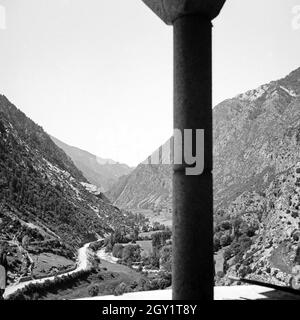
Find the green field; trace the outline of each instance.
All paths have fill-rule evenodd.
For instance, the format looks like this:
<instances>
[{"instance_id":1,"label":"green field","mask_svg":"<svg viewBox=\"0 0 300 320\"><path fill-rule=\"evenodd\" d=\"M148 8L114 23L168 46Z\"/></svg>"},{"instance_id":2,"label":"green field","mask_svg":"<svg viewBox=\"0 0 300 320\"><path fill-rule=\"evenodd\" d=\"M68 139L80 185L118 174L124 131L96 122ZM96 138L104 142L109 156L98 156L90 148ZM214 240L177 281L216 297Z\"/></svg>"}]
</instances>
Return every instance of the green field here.
<instances>
[{"instance_id":1,"label":"green field","mask_svg":"<svg viewBox=\"0 0 300 320\"><path fill-rule=\"evenodd\" d=\"M172 226L172 213L166 211L163 211L159 214L154 213L152 210L146 209L138 209L136 210L132 210L133 213L140 213L144 215L145 217L149 219L150 223L159 222L160 224L164 224L165 226L170 227Z\"/></svg>"},{"instance_id":2,"label":"green field","mask_svg":"<svg viewBox=\"0 0 300 320\"><path fill-rule=\"evenodd\" d=\"M74 262L64 257L60 256L50 253L41 253L43 254L36 255L32 255L32 258L34 262L33 274L35 277L46 276L50 274L54 271L61 271L75 266Z\"/></svg>"},{"instance_id":3,"label":"green field","mask_svg":"<svg viewBox=\"0 0 300 320\"><path fill-rule=\"evenodd\" d=\"M143 254L147 256L150 256L153 251L152 244L152 240L146 240L142 241L137 241L136 244L137 244L141 247L142 251L141 253L143 256Z\"/></svg>"}]
</instances>

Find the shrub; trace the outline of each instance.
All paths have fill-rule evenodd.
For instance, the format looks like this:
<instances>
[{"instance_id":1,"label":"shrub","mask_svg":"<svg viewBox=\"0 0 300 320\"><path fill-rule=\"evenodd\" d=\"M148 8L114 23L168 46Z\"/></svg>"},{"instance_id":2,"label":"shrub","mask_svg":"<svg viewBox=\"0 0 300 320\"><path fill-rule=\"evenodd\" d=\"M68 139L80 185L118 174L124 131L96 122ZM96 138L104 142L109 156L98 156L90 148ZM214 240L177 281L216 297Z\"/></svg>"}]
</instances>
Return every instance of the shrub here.
<instances>
[{"instance_id":1,"label":"shrub","mask_svg":"<svg viewBox=\"0 0 300 320\"><path fill-rule=\"evenodd\" d=\"M299 241L299 233L294 233L292 236L293 240L297 242Z\"/></svg>"},{"instance_id":2,"label":"shrub","mask_svg":"<svg viewBox=\"0 0 300 320\"><path fill-rule=\"evenodd\" d=\"M216 252L221 248L220 244L220 240L215 234L214 239L214 252Z\"/></svg>"},{"instance_id":3,"label":"shrub","mask_svg":"<svg viewBox=\"0 0 300 320\"><path fill-rule=\"evenodd\" d=\"M140 261L141 257L141 250L139 245L135 245L132 244L125 246L122 253L122 258L125 263L129 263L136 262Z\"/></svg>"},{"instance_id":4,"label":"shrub","mask_svg":"<svg viewBox=\"0 0 300 320\"><path fill-rule=\"evenodd\" d=\"M171 286L172 282L172 278L171 273L167 272L160 272L157 277L158 278L153 279L146 283L146 288L149 290L163 290Z\"/></svg>"},{"instance_id":5,"label":"shrub","mask_svg":"<svg viewBox=\"0 0 300 320\"><path fill-rule=\"evenodd\" d=\"M140 272L144 271L143 270L143 266L140 264L138 267L137 271Z\"/></svg>"},{"instance_id":6,"label":"shrub","mask_svg":"<svg viewBox=\"0 0 300 320\"><path fill-rule=\"evenodd\" d=\"M245 278L246 275L252 272L251 268L248 266L244 266L240 268L239 271L239 275L241 278Z\"/></svg>"},{"instance_id":7,"label":"shrub","mask_svg":"<svg viewBox=\"0 0 300 320\"><path fill-rule=\"evenodd\" d=\"M160 263L162 268L168 272L171 272L172 266L172 246L170 245L163 247L160 252Z\"/></svg>"},{"instance_id":8,"label":"shrub","mask_svg":"<svg viewBox=\"0 0 300 320\"><path fill-rule=\"evenodd\" d=\"M115 244L113 247L112 251L112 255L117 258L120 259L122 258L124 247L122 244Z\"/></svg>"},{"instance_id":9,"label":"shrub","mask_svg":"<svg viewBox=\"0 0 300 320\"><path fill-rule=\"evenodd\" d=\"M299 214L297 213L299 212L293 211L291 215L292 217L296 219L297 217L298 219Z\"/></svg>"},{"instance_id":10,"label":"shrub","mask_svg":"<svg viewBox=\"0 0 300 320\"><path fill-rule=\"evenodd\" d=\"M231 244L232 240L230 236L231 235L223 235L220 240L220 245L223 247L227 246Z\"/></svg>"},{"instance_id":11,"label":"shrub","mask_svg":"<svg viewBox=\"0 0 300 320\"><path fill-rule=\"evenodd\" d=\"M233 255L233 252L231 248L228 248L224 251L223 256L224 260L226 261L230 259Z\"/></svg>"},{"instance_id":12,"label":"shrub","mask_svg":"<svg viewBox=\"0 0 300 320\"><path fill-rule=\"evenodd\" d=\"M73 287L78 281L82 280L86 280L93 270L82 270L75 273L70 274L59 277L55 277L54 281L47 280L42 283L30 284L21 289L20 289L8 297L11 300L25 300L23 299L29 300L33 298L37 293L40 297L44 295L48 292L52 292L54 293L63 286L68 287Z\"/></svg>"},{"instance_id":13,"label":"shrub","mask_svg":"<svg viewBox=\"0 0 300 320\"><path fill-rule=\"evenodd\" d=\"M98 280L102 280L100 281L104 280L104 279L103 275L100 274L97 276Z\"/></svg>"},{"instance_id":14,"label":"shrub","mask_svg":"<svg viewBox=\"0 0 300 320\"><path fill-rule=\"evenodd\" d=\"M98 295L99 293L99 286L97 284L93 284L89 286L88 289L89 296L93 297Z\"/></svg>"},{"instance_id":15,"label":"shrub","mask_svg":"<svg viewBox=\"0 0 300 320\"><path fill-rule=\"evenodd\" d=\"M159 268L159 259L158 255L157 255L153 253L152 252L149 258L150 262L149 261L149 266L152 268Z\"/></svg>"},{"instance_id":16,"label":"shrub","mask_svg":"<svg viewBox=\"0 0 300 320\"><path fill-rule=\"evenodd\" d=\"M232 227L231 222L227 220L226 220L222 222L221 225L221 229L224 230L230 230Z\"/></svg>"},{"instance_id":17,"label":"shrub","mask_svg":"<svg viewBox=\"0 0 300 320\"><path fill-rule=\"evenodd\" d=\"M89 245L89 249L90 249L95 252L99 250L103 247L104 243L104 242L105 241L102 240L94 242Z\"/></svg>"},{"instance_id":18,"label":"shrub","mask_svg":"<svg viewBox=\"0 0 300 320\"><path fill-rule=\"evenodd\" d=\"M173 233L169 230L165 230L167 231L163 231L157 232L152 234L152 245L153 249L159 250L161 248L165 245L167 240L171 238L172 234Z\"/></svg>"},{"instance_id":19,"label":"shrub","mask_svg":"<svg viewBox=\"0 0 300 320\"><path fill-rule=\"evenodd\" d=\"M99 265L101 262L99 257L95 254L94 254L90 256L89 257L88 259L91 266L92 271L97 271L99 269Z\"/></svg>"},{"instance_id":20,"label":"shrub","mask_svg":"<svg viewBox=\"0 0 300 320\"><path fill-rule=\"evenodd\" d=\"M118 296L123 294L127 292L131 292L132 291L131 287L127 286L127 284L123 282L121 283L116 287L114 291L114 295Z\"/></svg>"},{"instance_id":21,"label":"shrub","mask_svg":"<svg viewBox=\"0 0 300 320\"><path fill-rule=\"evenodd\" d=\"M105 252L107 253L112 251L113 247L111 243L109 243L105 248Z\"/></svg>"}]
</instances>

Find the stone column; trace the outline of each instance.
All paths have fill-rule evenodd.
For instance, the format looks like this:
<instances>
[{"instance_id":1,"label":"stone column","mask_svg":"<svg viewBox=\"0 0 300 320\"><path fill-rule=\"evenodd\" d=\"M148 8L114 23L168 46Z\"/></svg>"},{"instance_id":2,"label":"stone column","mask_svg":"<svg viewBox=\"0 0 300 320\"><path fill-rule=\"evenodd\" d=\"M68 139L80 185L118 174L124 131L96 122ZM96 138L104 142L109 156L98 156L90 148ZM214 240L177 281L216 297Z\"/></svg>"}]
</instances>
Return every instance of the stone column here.
<instances>
[{"instance_id":1,"label":"stone column","mask_svg":"<svg viewBox=\"0 0 300 320\"><path fill-rule=\"evenodd\" d=\"M172 287L174 300L213 300L213 277L214 273L213 252L213 202L212 179L212 40L211 33L212 25L211 20L217 16L226 0L143 0L163 21L174 26L174 129L179 129L183 133L185 129L193 129L193 148L195 152L196 129L204 129L204 171L199 175L185 175L188 164L174 165L173 176L173 282Z\"/></svg>"}]
</instances>

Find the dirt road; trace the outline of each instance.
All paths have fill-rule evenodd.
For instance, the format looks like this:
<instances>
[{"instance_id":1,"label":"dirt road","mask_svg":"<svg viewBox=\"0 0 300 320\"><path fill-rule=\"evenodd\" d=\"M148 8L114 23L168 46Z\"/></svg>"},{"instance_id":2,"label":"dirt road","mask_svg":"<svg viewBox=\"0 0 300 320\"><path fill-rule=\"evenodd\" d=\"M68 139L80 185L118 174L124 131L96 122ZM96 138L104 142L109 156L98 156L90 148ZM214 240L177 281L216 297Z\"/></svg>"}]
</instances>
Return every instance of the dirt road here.
<instances>
[{"instance_id":1,"label":"dirt road","mask_svg":"<svg viewBox=\"0 0 300 320\"><path fill-rule=\"evenodd\" d=\"M91 243L88 243L78 250L77 267L77 268L72 271L63 274L57 276L60 277L72 274L82 270L86 270L88 266L88 248L90 244ZM9 298L9 296L18 290L21 289L30 284L35 284L39 283L39 284L43 283L48 280L52 281L56 277L52 276L49 276L51 277L47 277L40 279L32 280L24 282L13 284L7 287L5 291L4 296L5 299Z\"/></svg>"}]
</instances>

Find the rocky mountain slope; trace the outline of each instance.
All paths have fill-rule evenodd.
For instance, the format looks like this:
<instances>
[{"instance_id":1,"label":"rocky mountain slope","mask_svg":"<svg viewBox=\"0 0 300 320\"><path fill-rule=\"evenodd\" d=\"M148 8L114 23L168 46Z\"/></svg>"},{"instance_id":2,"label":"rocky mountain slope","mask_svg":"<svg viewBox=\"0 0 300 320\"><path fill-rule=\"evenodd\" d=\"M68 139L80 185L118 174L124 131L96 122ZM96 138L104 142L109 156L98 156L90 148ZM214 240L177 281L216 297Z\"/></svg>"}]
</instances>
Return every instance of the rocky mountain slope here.
<instances>
[{"instance_id":1,"label":"rocky mountain slope","mask_svg":"<svg viewBox=\"0 0 300 320\"><path fill-rule=\"evenodd\" d=\"M158 214L162 212L171 213L172 207L172 188L171 173L172 167L166 163L172 163L171 157L170 140L168 140L156 150L133 170L130 174L122 177L118 180L106 194L109 199L118 207L142 212L150 210Z\"/></svg>"},{"instance_id":2,"label":"rocky mountain slope","mask_svg":"<svg viewBox=\"0 0 300 320\"><path fill-rule=\"evenodd\" d=\"M98 186L103 192L109 190L117 181L120 177L124 175L128 175L133 169L125 164L118 163L112 160L108 159L103 159L86 151L80 149L76 147L70 146L54 137L51 137L55 144L65 152L72 160L76 166L82 173L87 180L94 185Z\"/></svg>"},{"instance_id":3,"label":"rocky mountain slope","mask_svg":"<svg viewBox=\"0 0 300 320\"><path fill-rule=\"evenodd\" d=\"M286 77L226 101L217 106L214 110L214 181L216 221L232 221L230 246L226 252L226 266L227 272L282 284L288 284L294 263L298 260L299 207L300 139L300 69L297 69ZM250 232L251 238L248 233L249 229L242 235L237 234L234 224L240 219L249 226L254 227L255 233ZM245 242L241 247L241 236Z\"/></svg>"},{"instance_id":4,"label":"rocky mountain slope","mask_svg":"<svg viewBox=\"0 0 300 320\"><path fill-rule=\"evenodd\" d=\"M26 235L31 242L39 241L41 245L48 241L55 240L61 244L65 244L76 249L81 243L104 235L123 224L130 223L133 216L122 212L111 204L95 187L91 186L83 175L76 167L70 158L58 147L54 143L46 132L12 104L8 100L5 96L0 95L0 231L0 240L22 240Z\"/></svg>"},{"instance_id":5,"label":"rocky mountain slope","mask_svg":"<svg viewBox=\"0 0 300 320\"><path fill-rule=\"evenodd\" d=\"M142 163L130 174L120 178L110 191L106 193L109 199L113 199L115 205L122 208L137 209L146 209L159 210L165 208L169 208L171 203L172 185L170 177L171 177L171 167L168 165L151 165Z\"/></svg>"},{"instance_id":6,"label":"rocky mountain slope","mask_svg":"<svg viewBox=\"0 0 300 320\"><path fill-rule=\"evenodd\" d=\"M299 223L300 205L300 67L286 77L222 102L213 109L214 145L214 189L215 223L215 250L224 250L224 272L283 284L288 284L293 265L299 258L298 241L300 237ZM154 169L140 166L131 174L108 193L112 200L121 206L130 207L134 205L145 206L153 205L152 199L159 199L161 193L168 202L167 206L171 206L171 183L170 170L158 164ZM164 186L169 186L161 191L162 181ZM165 175L158 175L162 170ZM145 182L151 180L151 185Z\"/></svg>"}]
</instances>

